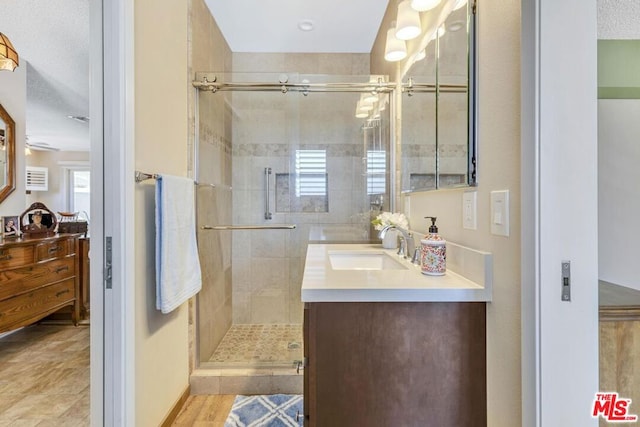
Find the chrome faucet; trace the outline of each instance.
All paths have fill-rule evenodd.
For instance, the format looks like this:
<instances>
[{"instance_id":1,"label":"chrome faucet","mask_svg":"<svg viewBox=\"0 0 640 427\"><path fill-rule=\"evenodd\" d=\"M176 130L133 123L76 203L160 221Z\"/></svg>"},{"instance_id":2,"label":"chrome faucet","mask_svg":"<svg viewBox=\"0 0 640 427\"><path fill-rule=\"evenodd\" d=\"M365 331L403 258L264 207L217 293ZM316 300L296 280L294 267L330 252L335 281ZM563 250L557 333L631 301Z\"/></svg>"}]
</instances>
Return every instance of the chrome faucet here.
<instances>
[{"instance_id":1,"label":"chrome faucet","mask_svg":"<svg viewBox=\"0 0 640 427\"><path fill-rule=\"evenodd\" d=\"M400 231L401 235L400 240L401 238L400 248L398 254L408 259L412 258L415 252L415 242L413 236L409 231L395 225L388 225L379 231L378 237L383 240L388 230L393 229Z\"/></svg>"}]
</instances>

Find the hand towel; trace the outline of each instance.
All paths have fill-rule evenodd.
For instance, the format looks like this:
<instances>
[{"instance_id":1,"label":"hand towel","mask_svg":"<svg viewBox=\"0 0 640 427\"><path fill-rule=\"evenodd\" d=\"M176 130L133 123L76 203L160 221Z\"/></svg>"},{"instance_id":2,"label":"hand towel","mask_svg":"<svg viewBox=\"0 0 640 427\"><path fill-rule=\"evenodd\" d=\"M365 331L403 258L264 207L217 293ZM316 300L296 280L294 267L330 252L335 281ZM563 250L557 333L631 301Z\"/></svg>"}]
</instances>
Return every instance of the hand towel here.
<instances>
[{"instance_id":1,"label":"hand towel","mask_svg":"<svg viewBox=\"0 0 640 427\"><path fill-rule=\"evenodd\" d=\"M169 313L200 291L202 282L196 237L195 198L194 181L188 178L163 175L158 175L156 182L156 307L163 313Z\"/></svg>"}]
</instances>

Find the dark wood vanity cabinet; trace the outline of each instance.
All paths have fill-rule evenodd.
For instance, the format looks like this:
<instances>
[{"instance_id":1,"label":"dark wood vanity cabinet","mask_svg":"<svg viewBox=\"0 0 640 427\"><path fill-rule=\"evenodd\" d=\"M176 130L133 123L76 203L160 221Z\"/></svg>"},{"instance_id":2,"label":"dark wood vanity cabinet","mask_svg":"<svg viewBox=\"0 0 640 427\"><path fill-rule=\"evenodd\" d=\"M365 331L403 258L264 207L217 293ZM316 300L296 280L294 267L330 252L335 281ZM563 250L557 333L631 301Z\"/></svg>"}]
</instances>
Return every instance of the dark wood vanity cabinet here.
<instances>
[{"instance_id":1,"label":"dark wood vanity cabinet","mask_svg":"<svg viewBox=\"0 0 640 427\"><path fill-rule=\"evenodd\" d=\"M31 324L65 307L70 307L74 325L78 322L80 309L79 290L79 243L77 234L62 234L49 237L25 238L14 240L6 240L0 244L0 333Z\"/></svg>"},{"instance_id":2,"label":"dark wood vanity cabinet","mask_svg":"<svg viewBox=\"0 0 640 427\"><path fill-rule=\"evenodd\" d=\"M420 302L306 302L304 313L304 353L306 366L304 372L304 404L305 426L334 427L383 427L412 426L483 427L487 426L485 302L460 303Z\"/></svg>"}]
</instances>

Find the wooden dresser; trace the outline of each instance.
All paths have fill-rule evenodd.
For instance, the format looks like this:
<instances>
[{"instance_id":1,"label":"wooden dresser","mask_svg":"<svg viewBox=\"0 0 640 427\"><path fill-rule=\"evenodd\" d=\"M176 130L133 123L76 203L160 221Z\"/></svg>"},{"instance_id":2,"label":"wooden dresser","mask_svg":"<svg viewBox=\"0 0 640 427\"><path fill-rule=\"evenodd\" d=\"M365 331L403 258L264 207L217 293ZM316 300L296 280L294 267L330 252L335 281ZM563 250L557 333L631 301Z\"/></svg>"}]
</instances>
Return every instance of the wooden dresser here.
<instances>
[{"instance_id":1,"label":"wooden dresser","mask_svg":"<svg viewBox=\"0 0 640 427\"><path fill-rule=\"evenodd\" d=\"M599 282L599 370L600 392L618 392L621 398L632 399L631 414L640 414L640 349L640 291L630 288L621 286L604 281ZM612 425L600 417L600 427Z\"/></svg>"},{"instance_id":2,"label":"wooden dresser","mask_svg":"<svg viewBox=\"0 0 640 427\"><path fill-rule=\"evenodd\" d=\"M71 306L73 323L77 325L79 317L80 306L79 287L80 282L79 243L80 234L60 234L56 236L7 240L0 243L0 333L31 324L64 307Z\"/></svg>"}]
</instances>

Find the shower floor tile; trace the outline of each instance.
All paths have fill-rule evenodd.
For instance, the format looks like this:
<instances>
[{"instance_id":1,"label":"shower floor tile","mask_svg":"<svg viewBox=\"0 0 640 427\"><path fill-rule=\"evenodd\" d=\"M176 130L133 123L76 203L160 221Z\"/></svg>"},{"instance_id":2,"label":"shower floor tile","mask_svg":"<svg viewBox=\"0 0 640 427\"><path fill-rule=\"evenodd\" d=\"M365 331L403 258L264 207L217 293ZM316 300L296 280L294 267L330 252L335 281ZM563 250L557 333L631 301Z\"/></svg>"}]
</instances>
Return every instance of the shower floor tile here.
<instances>
[{"instance_id":1,"label":"shower floor tile","mask_svg":"<svg viewBox=\"0 0 640 427\"><path fill-rule=\"evenodd\" d=\"M303 350L302 341L302 325L298 324L237 324L231 326L208 362L227 366L250 365L248 366L283 364L291 365L296 361L302 359Z\"/></svg>"}]
</instances>

